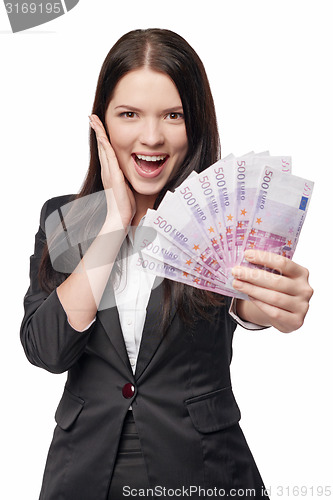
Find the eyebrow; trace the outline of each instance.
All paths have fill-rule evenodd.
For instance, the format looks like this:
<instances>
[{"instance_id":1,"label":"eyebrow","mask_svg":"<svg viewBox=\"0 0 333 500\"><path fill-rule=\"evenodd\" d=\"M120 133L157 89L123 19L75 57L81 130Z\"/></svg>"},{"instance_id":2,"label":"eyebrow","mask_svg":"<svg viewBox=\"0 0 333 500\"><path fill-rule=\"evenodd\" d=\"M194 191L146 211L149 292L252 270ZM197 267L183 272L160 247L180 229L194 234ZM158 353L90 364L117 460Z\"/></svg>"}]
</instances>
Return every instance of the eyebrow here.
<instances>
[{"instance_id":1,"label":"eyebrow","mask_svg":"<svg viewBox=\"0 0 333 500\"><path fill-rule=\"evenodd\" d=\"M178 112L182 111L183 113L183 107L180 105L176 105L178 106L171 107L166 109L161 112L163 113ZM129 109L136 112L140 112L142 110L131 105L119 105L114 108L115 110L121 108Z\"/></svg>"}]
</instances>

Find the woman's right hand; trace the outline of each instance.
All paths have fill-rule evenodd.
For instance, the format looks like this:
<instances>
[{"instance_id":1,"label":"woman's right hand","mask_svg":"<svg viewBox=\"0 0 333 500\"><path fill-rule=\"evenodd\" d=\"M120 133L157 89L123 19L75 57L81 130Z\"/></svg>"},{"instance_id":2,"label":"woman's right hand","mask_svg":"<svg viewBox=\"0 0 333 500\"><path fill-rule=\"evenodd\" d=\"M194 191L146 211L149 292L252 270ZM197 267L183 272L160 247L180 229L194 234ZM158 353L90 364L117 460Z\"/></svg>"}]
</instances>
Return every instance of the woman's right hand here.
<instances>
[{"instance_id":1,"label":"woman's right hand","mask_svg":"<svg viewBox=\"0 0 333 500\"><path fill-rule=\"evenodd\" d=\"M108 139L106 132L102 123L98 116L93 114L89 117L91 126L95 132L97 140L98 150L101 167L101 177L106 196L108 210L107 217L115 223L120 223L125 229L129 226L136 211L136 205L134 195L127 182L121 169L120 169L116 155Z\"/></svg>"}]
</instances>

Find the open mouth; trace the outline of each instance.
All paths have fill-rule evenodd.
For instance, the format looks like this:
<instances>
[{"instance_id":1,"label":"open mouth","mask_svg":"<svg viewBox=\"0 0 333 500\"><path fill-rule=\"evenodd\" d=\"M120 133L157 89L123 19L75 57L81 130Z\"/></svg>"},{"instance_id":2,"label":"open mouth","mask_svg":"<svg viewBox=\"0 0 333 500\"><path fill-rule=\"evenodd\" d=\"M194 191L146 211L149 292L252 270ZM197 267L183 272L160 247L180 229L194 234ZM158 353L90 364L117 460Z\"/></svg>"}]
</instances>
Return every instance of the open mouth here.
<instances>
[{"instance_id":1,"label":"open mouth","mask_svg":"<svg viewBox=\"0 0 333 500\"><path fill-rule=\"evenodd\" d=\"M149 155L133 154L132 156L137 166L144 172L148 174L156 171L162 167L165 163L169 155Z\"/></svg>"}]
</instances>

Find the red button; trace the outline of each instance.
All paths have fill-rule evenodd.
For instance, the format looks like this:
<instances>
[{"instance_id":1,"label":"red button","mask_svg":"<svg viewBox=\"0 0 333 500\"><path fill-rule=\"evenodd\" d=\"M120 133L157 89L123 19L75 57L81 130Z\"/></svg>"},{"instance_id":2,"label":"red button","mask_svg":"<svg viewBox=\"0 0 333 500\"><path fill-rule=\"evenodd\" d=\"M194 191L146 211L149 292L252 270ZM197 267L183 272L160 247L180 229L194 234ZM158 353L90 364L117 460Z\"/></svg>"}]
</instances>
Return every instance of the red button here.
<instances>
[{"instance_id":1,"label":"red button","mask_svg":"<svg viewBox=\"0 0 333 500\"><path fill-rule=\"evenodd\" d=\"M135 392L135 388L133 384L129 383L128 383L123 386L122 391L123 397L127 399L132 398Z\"/></svg>"}]
</instances>

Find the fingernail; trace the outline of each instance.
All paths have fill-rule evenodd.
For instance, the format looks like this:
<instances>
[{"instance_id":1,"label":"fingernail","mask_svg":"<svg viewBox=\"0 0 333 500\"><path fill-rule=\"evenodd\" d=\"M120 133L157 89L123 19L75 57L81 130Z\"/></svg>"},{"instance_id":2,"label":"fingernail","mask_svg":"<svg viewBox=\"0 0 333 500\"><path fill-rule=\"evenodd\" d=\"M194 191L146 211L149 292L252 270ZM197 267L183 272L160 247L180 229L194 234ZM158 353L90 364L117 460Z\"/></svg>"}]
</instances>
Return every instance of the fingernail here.
<instances>
[{"instance_id":1,"label":"fingernail","mask_svg":"<svg viewBox=\"0 0 333 500\"><path fill-rule=\"evenodd\" d=\"M236 281L235 279L232 283L233 288L237 289L241 289L242 287L242 282L236 279Z\"/></svg>"},{"instance_id":2,"label":"fingernail","mask_svg":"<svg viewBox=\"0 0 333 500\"><path fill-rule=\"evenodd\" d=\"M255 252L254 254L253 250L246 250L244 253L244 257L249 261L254 259L255 257Z\"/></svg>"},{"instance_id":3,"label":"fingernail","mask_svg":"<svg viewBox=\"0 0 333 500\"><path fill-rule=\"evenodd\" d=\"M232 275L236 277L237 277L240 275L241 269L239 267L235 267L231 269Z\"/></svg>"}]
</instances>

